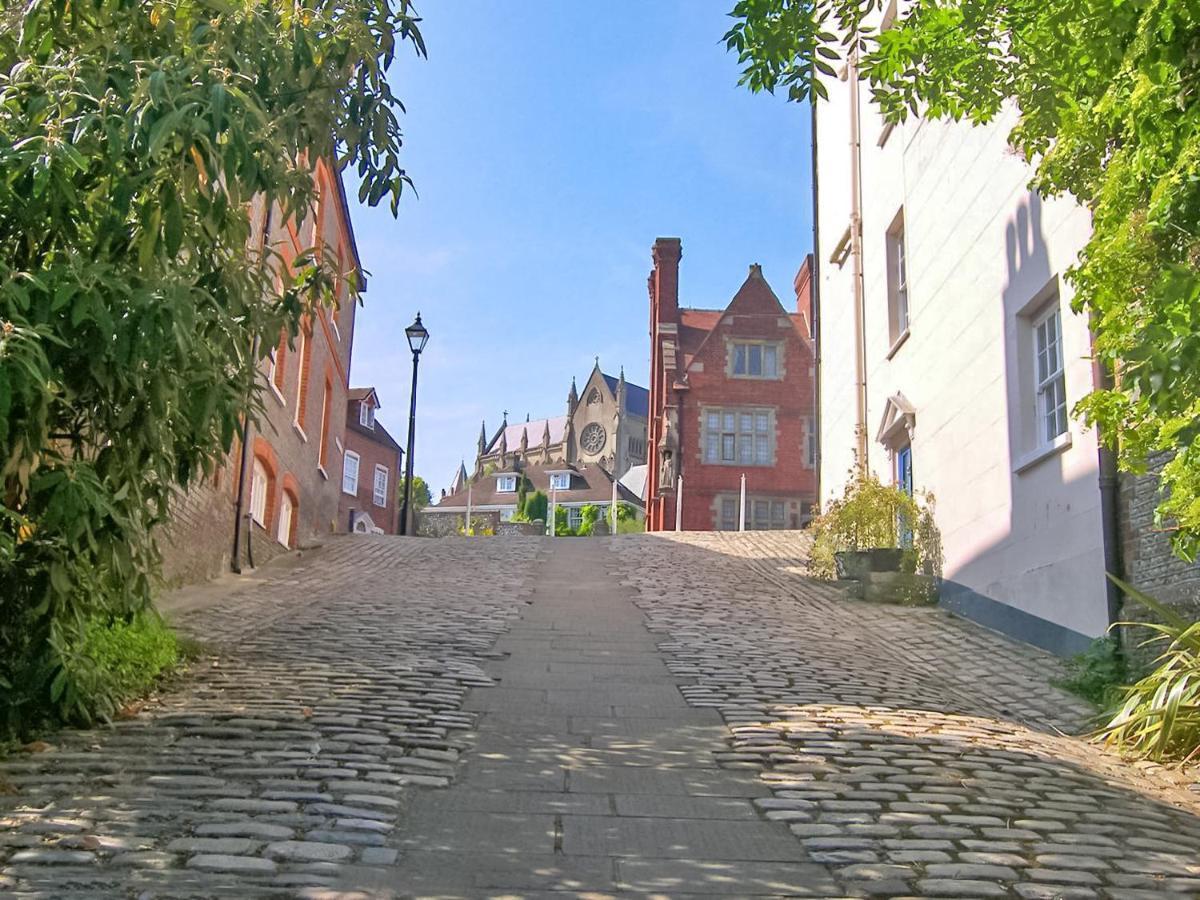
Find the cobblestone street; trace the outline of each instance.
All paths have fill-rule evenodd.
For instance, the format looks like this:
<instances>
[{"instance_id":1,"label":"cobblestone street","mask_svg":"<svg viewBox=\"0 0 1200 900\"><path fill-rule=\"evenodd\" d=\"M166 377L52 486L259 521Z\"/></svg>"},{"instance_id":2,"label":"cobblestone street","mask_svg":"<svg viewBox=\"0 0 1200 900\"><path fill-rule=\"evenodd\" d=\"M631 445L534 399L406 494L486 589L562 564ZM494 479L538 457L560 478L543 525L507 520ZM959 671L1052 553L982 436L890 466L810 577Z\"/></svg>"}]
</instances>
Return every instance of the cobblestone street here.
<instances>
[{"instance_id":1,"label":"cobblestone street","mask_svg":"<svg viewBox=\"0 0 1200 900\"><path fill-rule=\"evenodd\" d=\"M269 566L241 588L180 617L182 630L203 641L207 651L178 682L114 727L49 735L50 750L0 759L0 896L61 898L380 897L711 896L1129 898L1200 895L1200 796L1167 772L1130 765L1076 738L1089 710L1048 683L1059 670L1055 659L935 610L866 606L803 577L804 537L779 532L620 537L606 540L346 538L295 564Z\"/></svg>"}]
</instances>

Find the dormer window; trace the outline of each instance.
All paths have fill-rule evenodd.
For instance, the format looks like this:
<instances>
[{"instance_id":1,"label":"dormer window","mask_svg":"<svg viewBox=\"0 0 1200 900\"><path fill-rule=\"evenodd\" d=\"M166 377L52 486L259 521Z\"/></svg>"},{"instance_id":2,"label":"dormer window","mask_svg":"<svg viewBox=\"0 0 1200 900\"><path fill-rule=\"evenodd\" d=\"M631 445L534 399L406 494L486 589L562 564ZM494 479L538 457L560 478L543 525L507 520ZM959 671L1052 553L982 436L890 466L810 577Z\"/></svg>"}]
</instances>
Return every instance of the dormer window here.
<instances>
[{"instance_id":1,"label":"dormer window","mask_svg":"<svg viewBox=\"0 0 1200 900\"><path fill-rule=\"evenodd\" d=\"M375 419L375 406L365 400L360 403L360 425L373 430Z\"/></svg>"},{"instance_id":2,"label":"dormer window","mask_svg":"<svg viewBox=\"0 0 1200 900\"><path fill-rule=\"evenodd\" d=\"M497 492L505 493L508 492L515 492L517 488L517 477L514 473L497 476Z\"/></svg>"},{"instance_id":3,"label":"dormer window","mask_svg":"<svg viewBox=\"0 0 1200 900\"><path fill-rule=\"evenodd\" d=\"M554 490L569 490L571 478L570 473L564 472L559 473L550 473L550 487Z\"/></svg>"}]
</instances>

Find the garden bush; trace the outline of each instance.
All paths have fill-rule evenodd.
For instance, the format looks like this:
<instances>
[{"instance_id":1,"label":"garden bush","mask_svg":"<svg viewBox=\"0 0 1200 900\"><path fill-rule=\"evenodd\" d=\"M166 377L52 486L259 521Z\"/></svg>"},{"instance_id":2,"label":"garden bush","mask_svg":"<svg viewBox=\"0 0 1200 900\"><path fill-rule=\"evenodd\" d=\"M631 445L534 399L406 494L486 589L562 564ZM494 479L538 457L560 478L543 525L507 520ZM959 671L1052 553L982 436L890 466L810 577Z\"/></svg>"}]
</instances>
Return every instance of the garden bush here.
<instances>
[{"instance_id":1,"label":"garden bush","mask_svg":"<svg viewBox=\"0 0 1200 900\"><path fill-rule=\"evenodd\" d=\"M1118 640L1110 635L1093 640L1087 650L1068 659L1065 664L1066 676L1056 681L1055 684L1087 700L1098 707L1111 708L1119 698L1121 687L1127 680L1127 665Z\"/></svg>"},{"instance_id":2,"label":"garden bush","mask_svg":"<svg viewBox=\"0 0 1200 900\"><path fill-rule=\"evenodd\" d=\"M814 540L809 569L817 577L832 579L836 577L835 553L880 548L904 548L903 570L910 574L917 573L940 578L942 563L941 539L934 518L934 500L931 494L921 495L921 503L897 486L884 484L871 472L858 468L852 472L841 497L831 502L825 512L814 519L811 526Z\"/></svg>"},{"instance_id":3,"label":"garden bush","mask_svg":"<svg viewBox=\"0 0 1200 900\"><path fill-rule=\"evenodd\" d=\"M1119 705L1107 725L1097 733L1098 739L1128 756L1158 760L1173 759L1194 760L1200 756L1200 622L1189 622L1172 609L1121 581L1113 579L1128 596L1144 606L1159 618L1159 622L1136 623L1137 627L1154 632L1144 645L1166 647L1155 661L1153 669L1133 684L1120 689Z\"/></svg>"}]
</instances>

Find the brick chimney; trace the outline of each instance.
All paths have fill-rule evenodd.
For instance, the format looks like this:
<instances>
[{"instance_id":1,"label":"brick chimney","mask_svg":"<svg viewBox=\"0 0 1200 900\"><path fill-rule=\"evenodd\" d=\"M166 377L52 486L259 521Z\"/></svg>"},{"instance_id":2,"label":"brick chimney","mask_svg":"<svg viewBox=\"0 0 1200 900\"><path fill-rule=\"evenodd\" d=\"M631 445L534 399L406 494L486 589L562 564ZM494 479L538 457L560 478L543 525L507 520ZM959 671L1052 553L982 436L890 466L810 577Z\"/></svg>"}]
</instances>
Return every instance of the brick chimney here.
<instances>
[{"instance_id":1,"label":"brick chimney","mask_svg":"<svg viewBox=\"0 0 1200 900\"><path fill-rule=\"evenodd\" d=\"M675 323L678 318L678 309L679 305L678 292L679 263L682 256L680 238L660 237L655 242L652 251L653 268L650 278L650 293L653 321Z\"/></svg>"}]
</instances>

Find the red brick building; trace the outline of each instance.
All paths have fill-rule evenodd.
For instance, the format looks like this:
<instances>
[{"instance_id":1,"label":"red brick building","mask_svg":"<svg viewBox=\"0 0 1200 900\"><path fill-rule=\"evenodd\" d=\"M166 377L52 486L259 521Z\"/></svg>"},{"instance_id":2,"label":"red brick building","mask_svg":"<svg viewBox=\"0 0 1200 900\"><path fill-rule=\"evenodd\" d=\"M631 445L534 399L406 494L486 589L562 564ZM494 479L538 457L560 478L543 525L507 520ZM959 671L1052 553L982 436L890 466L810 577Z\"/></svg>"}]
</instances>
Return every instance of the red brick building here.
<instances>
[{"instance_id":1,"label":"red brick building","mask_svg":"<svg viewBox=\"0 0 1200 900\"><path fill-rule=\"evenodd\" d=\"M399 517L397 503L397 490L402 477L402 449L375 415L380 405L375 388L350 388L345 421L345 448L340 476L339 531L398 534Z\"/></svg>"},{"instance_id":2,"label":"red brick building","mask_svg":"<svg viewBox=\"0 0 1200 900\"><path fill-rule=\"evenodd\" d=\"M810 307L803 270L794 283L800 293L795 311L785 310L756 265L723 311L679 307L680 240L660 237L652 248L653 269L649 278L651 357L647 531L672 530L676 527L677 477L682 475L682 530L738 530L741 475L746 475L746 527L750 529L797 528L808 522L816 496L815 354L809 321Z\"/></svg>"},{"instance_id":3,"label":"red brick building","mask_svg":"<svg viewBox=\"0 0 1200 900\"><path fill-rule=\"evenodd\" d=\"M344 188L339 173L321 160L312 171L318 192L315 206L302 221L284 220L279 208L265 210L260 200L252 204L253 242L265 241L278 255L279 265L287 269L300 254L313 247L335 262L338 270L337 305L304 317L299 335L292 339L281 333L278 344L267 353L260 366L263 412L248 428L245 454L239 441L216 476L178 496L170 518L160 535L164 553L164 574L169 584L200 580L247 563L247 539L256 565L286 550L319 542L323 535L346 529L339 516L348 384L355 314L351 280L365 288Z\"/></svg>"}]
</instances>

